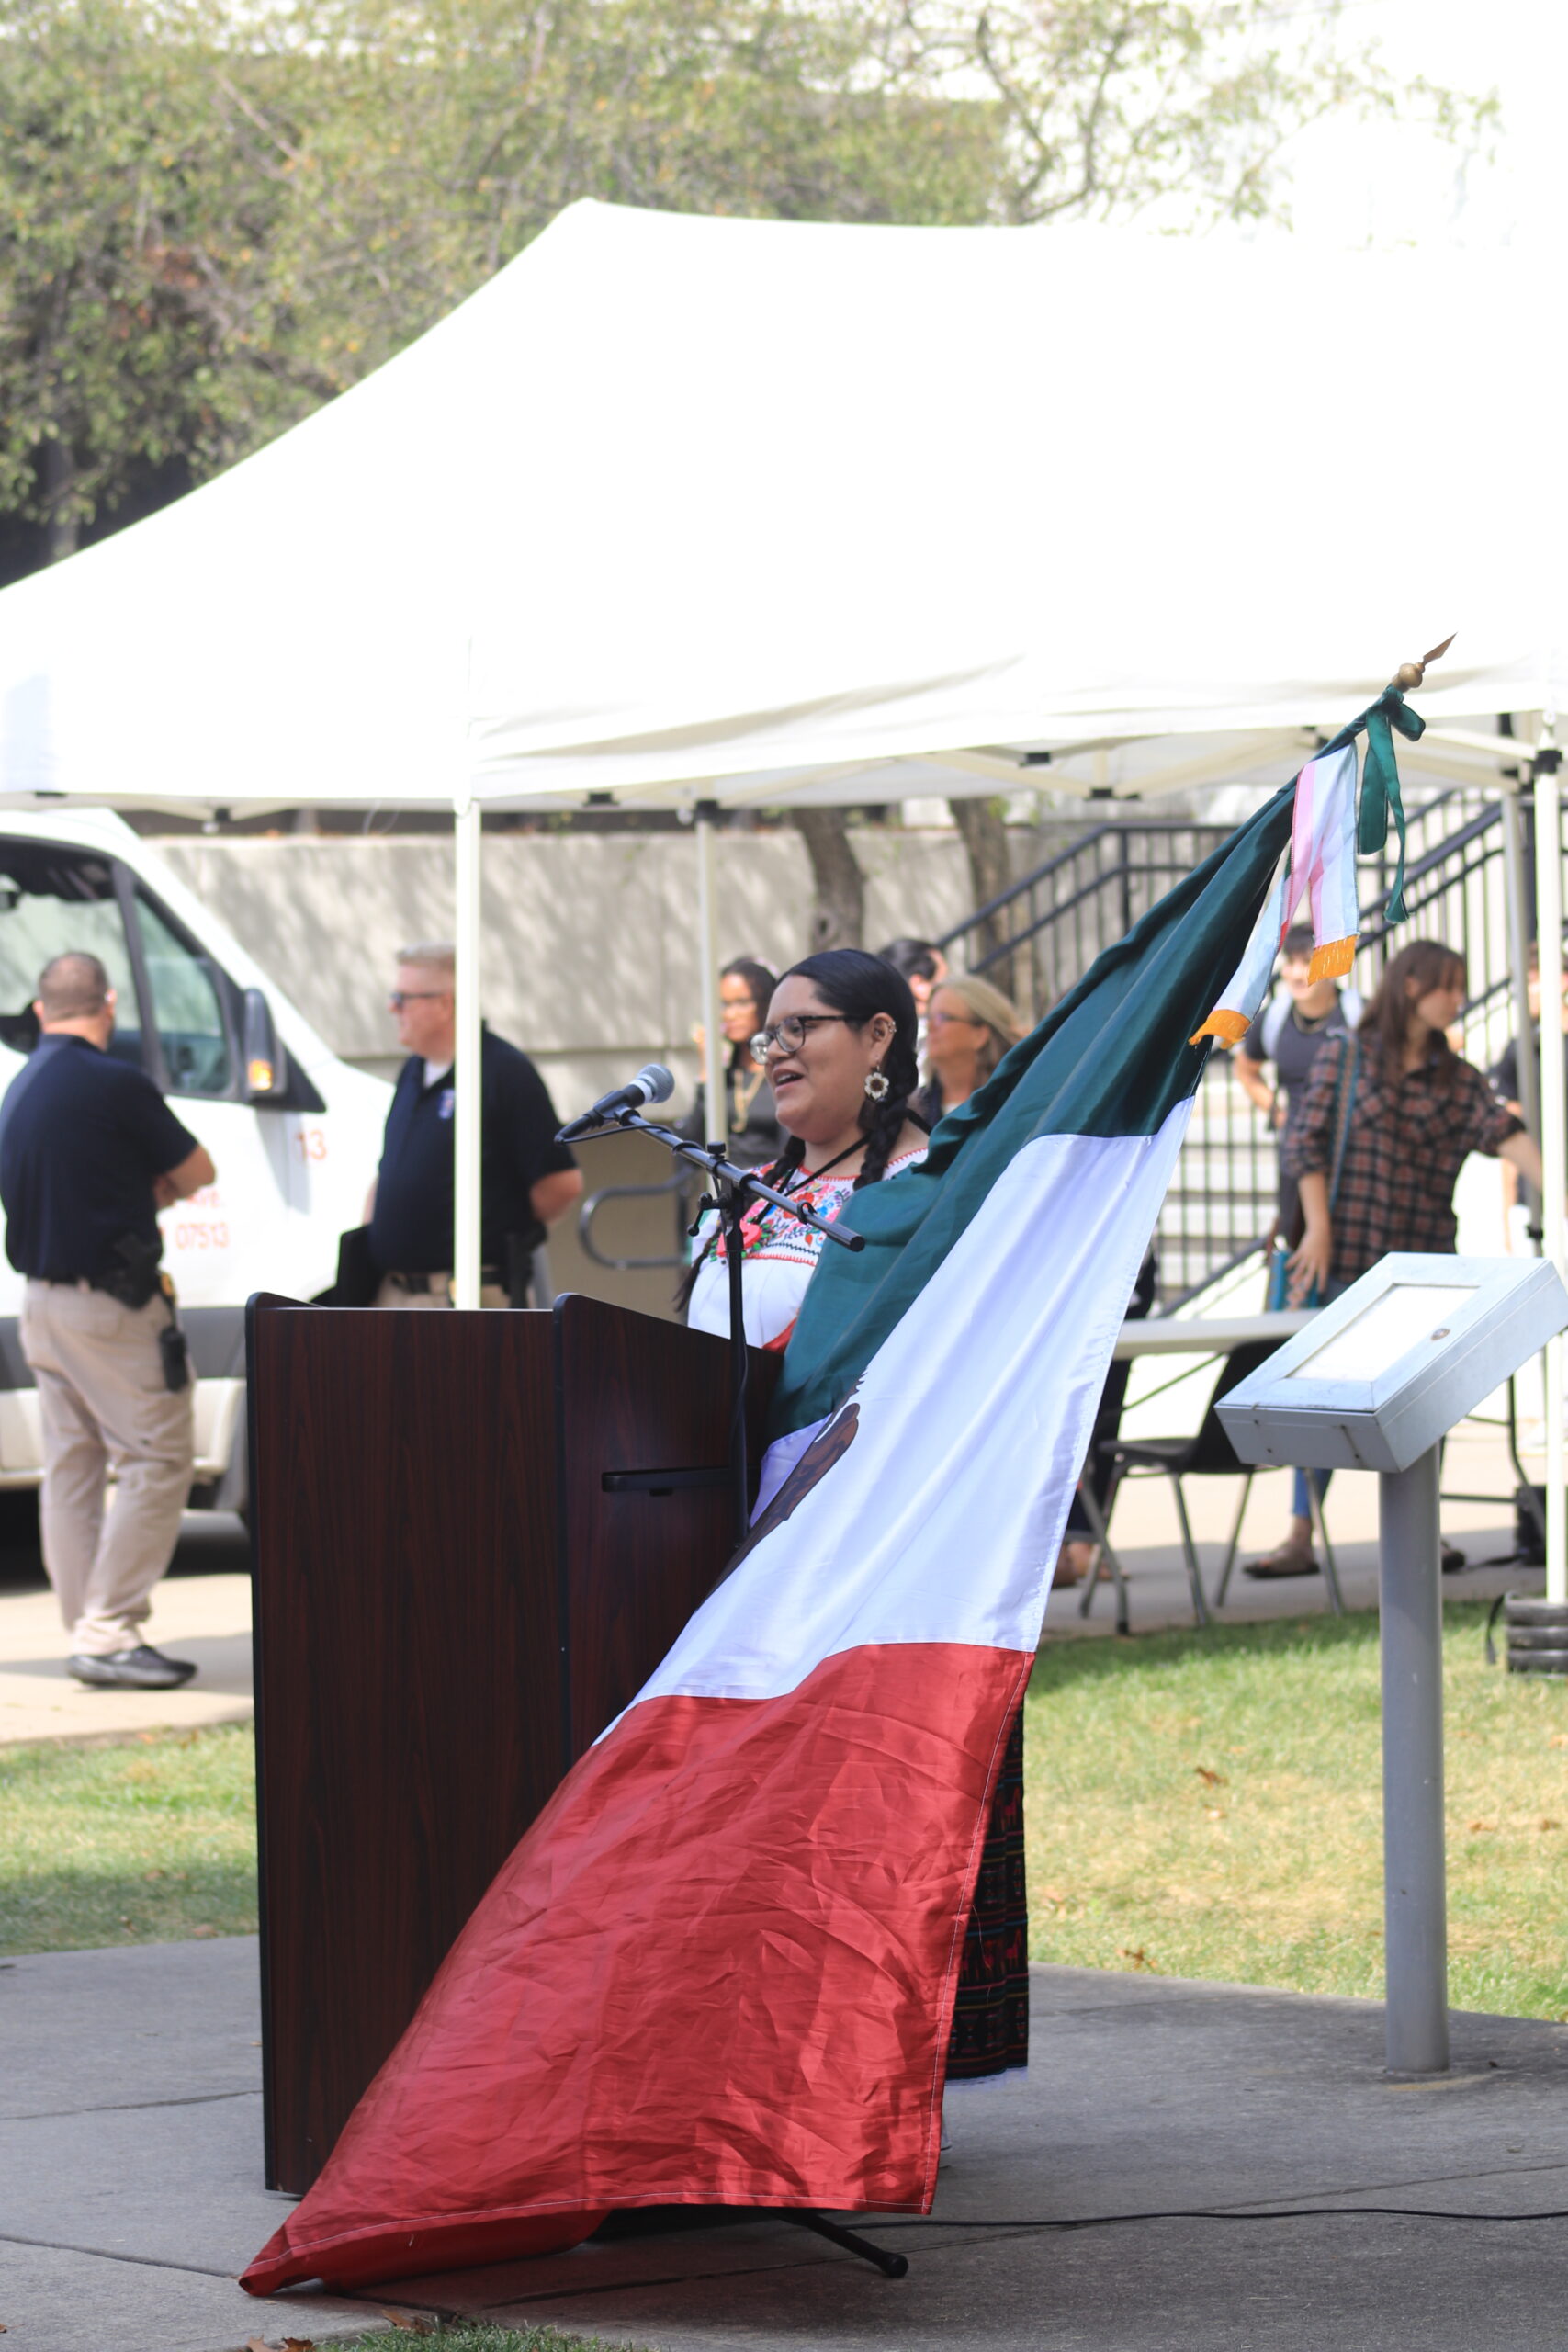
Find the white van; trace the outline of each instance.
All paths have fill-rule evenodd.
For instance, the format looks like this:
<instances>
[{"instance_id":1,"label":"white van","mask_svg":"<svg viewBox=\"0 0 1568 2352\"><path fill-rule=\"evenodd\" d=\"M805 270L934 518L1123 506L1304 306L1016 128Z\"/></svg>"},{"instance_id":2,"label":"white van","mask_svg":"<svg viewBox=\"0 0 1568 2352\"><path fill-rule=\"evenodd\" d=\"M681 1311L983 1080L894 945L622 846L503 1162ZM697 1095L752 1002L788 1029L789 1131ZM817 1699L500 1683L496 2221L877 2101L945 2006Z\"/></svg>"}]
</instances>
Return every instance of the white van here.
<instances>
[{"instance_id":1,"label":"white van","mask_svg":"<svg viewBox=\"0 0 1568 2352\"><path fill-rule=\"evenodd\" d=\"M243 1316L247 1296L262 1289L304 1300L333 1281L340 1233L361 1224L364 1200L378 1159L390 1087L343 1063L237 944L118 817L101 809L63 810L57 816L0 812L0 1093L22 1067L38 1034L31 1006L41 967L62 950L82 949L101 958L118 992L117 1031L109 1050L144 1069L215 1162L217 1182L162 1214L165 1265L174 1276L196 1374L196 1503L232 1509L244 1502ZM0 1261L0 1489L36 1486L42 1469L37 1396L18 1342L22 1277Z\"/></svg>"}]
</instances>

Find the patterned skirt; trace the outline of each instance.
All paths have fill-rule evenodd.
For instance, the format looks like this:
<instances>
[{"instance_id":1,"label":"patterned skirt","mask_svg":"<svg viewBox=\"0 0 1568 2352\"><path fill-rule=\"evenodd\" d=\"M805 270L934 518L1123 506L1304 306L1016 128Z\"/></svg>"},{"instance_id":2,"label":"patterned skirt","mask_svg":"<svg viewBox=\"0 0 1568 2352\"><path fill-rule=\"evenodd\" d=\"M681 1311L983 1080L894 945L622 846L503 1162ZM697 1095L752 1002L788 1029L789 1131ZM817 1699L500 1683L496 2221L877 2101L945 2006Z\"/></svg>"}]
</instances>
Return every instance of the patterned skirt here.
<instances>
[{"instance_id":1,"label":"patterned skirt","mask_svg":"<svg viewBox=\"0 0 1568 2352\"><path fill-rule=\"evenodd\" d=\"M1011 1725L992 1805L965 1938L947 2061L948 2082L982 2079L1028 2065L1027 1910L1023 1828L1023 1736L1021 1702Z\"/></svg>"}]
</instances>

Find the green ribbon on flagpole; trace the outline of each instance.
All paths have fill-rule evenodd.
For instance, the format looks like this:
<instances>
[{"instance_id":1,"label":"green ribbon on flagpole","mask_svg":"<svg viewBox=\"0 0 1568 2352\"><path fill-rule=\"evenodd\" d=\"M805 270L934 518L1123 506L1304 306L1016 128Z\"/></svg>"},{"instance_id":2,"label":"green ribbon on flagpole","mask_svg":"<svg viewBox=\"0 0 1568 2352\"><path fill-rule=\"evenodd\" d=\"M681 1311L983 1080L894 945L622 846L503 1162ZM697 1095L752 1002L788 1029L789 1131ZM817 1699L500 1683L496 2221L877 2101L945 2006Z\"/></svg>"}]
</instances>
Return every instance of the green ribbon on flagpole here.
<instances>
[{"instance_id":1,"label":"green ribbon on flagpole","mask_svg":"<svg viewBox=\"0 0 1568 2352\"><path fill-rule=\"evenodd\" d=\"M1363 762L1357 845L1361 855L1380 854L1386 846L1391 810L1398 842L1396 871L1383 912L1390 925L1405 920L1406 909L1404 896L1406 828L1393 738L1394 729L1413 742L1425 732L1425 720L1408 706L1400 688L1390 684L1375 702L1345 727L1318 757L1325 757L1348 745L1364 730L1367 740Z\"/></svg>"}]
</instances>

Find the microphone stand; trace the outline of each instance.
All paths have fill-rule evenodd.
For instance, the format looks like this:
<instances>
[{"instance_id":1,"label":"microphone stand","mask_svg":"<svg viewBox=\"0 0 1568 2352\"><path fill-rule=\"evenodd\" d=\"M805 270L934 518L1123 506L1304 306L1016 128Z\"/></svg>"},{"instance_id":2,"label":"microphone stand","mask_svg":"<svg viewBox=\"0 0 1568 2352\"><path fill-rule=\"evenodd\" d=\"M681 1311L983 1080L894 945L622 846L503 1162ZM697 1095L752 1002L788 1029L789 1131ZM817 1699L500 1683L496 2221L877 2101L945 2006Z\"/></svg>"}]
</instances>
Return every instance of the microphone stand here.
<instances>
[{"instance_id":1,"label":"microphone stand","mask_svg":"<svg viewBox=\"0 0 1568 2352\"><path fill-rule=\"evenodd\" d=\"M594 1140L619 1131L638 1131L665 1147L674 1157L701 1170L709 1188L698 1205L698 1218L710 1208L717 1210L724 1239L728 1282L730 1363L730 1465L735 1501L737 1543L745 1542L750 1522L750 1467L746 1411L748 1350L744 1324L741 1223L750 1201L764 1201L853 1253L864 1249L864 1237L839 1227L812 1208L769 1185L754 1172L728 1161L721 1147L698 1144L626 1107L584 1135L581 1121L571 1121L557 1136L563 1141Z\"/></svg>"}]
</instances>

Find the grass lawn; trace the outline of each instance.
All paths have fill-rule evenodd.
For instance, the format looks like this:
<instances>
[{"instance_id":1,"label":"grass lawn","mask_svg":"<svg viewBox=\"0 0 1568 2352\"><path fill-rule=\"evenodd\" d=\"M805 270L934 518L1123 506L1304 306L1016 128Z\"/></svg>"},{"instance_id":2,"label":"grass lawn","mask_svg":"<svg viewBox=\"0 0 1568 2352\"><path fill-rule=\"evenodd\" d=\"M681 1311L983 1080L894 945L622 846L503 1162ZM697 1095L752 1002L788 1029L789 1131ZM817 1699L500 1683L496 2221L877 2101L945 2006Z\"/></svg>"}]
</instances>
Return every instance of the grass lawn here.
<instances>
[{"instance_id":1,"label":"grass lawn","mask_svg":"<svg viewBox=\"0 0 1568 2352\"><path fill-rule=\"evenodd\" d=\"M1383 1994L1380 1718L1376 1617L1370 1613L1134 1638L1051 1642L1040 1657L1026 1708L1026 1815L1032 1959L1266 1984L1305 1992L1381 1997ZM1445 1650L1450 2000L1454 2006L1561 2020L1568 2016L1568 1681L1510 1675L1483 1663L1481 1603L1447 1611Z\"/></svg>"},{"instance_id":2,"label":"grass lawn","mask_svg":"<svg viewBox=\"0 0 1568 2352\"><path fill-rule=\"evenodd\" d=\"M1050 1642L1040 1657L1028 1702L1028 1829L1032 1957L1041 1960L1373 1996L1382 1995L1381 1781L1376 1619L1369 1613L1115 1640ZM149 1735L118 1747L0 1748L0 1951L10 1953L250 1931L255 1927L251 1741L245 1725L183 1735ZM1446 1658L1451 1997L1455 2006L1568 2018L1568 1684L1486 1668L1481 1648L1481 1605L1449 1610Z\"/></svg>"},{"instance_id":3,"label":"grass lawn","mask_svg":"<svg viewBox=\"0 0 1568 2352\"><path fill-rule=\"evenodd\" d=\"M144 1734L122 1744L88 1747L52 1745L0 1748L0 1952L7 1954L254 1932L256 1925L254 1749L248 1724L177 1734Z\"/></svg>"}]
</instances>

